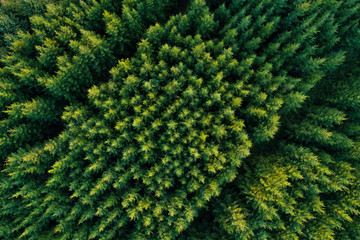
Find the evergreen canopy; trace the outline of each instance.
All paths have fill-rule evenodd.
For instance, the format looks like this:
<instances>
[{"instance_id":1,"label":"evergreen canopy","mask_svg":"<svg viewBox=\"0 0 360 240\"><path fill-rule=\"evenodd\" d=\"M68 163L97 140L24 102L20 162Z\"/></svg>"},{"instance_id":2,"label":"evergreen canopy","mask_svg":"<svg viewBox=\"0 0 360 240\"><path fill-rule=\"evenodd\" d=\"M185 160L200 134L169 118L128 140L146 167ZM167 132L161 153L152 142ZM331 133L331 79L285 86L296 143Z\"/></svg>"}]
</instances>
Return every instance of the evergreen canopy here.
<instances>
[{"instance_id":1,"label":"evergreen canopy","mask_svg":"<svg viewBox=\"0 0 360 240\"><path fill-rule=\"evenodd\" d=\"M0 238L9 239L225 239L306 239L317 240L330 239L349 240L360 239L360 57L360 1L356 0L291 0L192 0L188 1L154 0L67 0L35 3L31 0L22 0L17 4L1 3L0 15Z\"/></svg>"}]
</instances>

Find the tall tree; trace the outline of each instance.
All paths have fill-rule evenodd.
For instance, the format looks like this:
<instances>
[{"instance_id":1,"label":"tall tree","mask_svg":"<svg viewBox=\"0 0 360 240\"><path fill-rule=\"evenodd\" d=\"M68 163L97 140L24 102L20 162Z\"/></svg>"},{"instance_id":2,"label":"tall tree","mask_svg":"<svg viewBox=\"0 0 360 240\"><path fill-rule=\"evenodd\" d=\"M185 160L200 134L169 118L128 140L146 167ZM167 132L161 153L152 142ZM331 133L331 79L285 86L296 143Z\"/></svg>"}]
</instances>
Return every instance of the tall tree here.
<instances>
[{"instance_id":1,"label":"tall tree","mask_svg":"<svg viewBox=\"0 0 360 240\"><path fill-rule=\"evenodd\" d=\"M110 0L68 0L47 5L46 13L32 16L29 27L17 33L2 58L3 66L0 70L0 169L0 237L7 239L303 239L357 239L360 234L359 216L360 104L359 56L360 44L360 1L316 0L310 2L282 0L275 2L269 0L189 1L145 0L120 1ZM15 26L10 17L6 26Z\"/></svg>"}]
</instances>

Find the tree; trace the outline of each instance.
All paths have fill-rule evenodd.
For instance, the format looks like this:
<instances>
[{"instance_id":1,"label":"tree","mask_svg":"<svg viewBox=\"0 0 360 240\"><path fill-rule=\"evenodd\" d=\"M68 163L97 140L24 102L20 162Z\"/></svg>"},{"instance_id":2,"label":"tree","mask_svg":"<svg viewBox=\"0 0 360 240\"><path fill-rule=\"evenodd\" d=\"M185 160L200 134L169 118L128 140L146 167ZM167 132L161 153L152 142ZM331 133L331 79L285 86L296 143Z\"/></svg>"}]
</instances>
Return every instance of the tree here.
<instances>
[{"instance_id":1,"label":"tree","mask_svg":"<svg viewBox=\"0 0 360 240\"><path fill-rule=\"evenodd\" d=\"M282 0L277 2L248 0L214 1L194 0L187 2L147 0L143 1L69 1L47 5L47 11L42 15L35 15L30 18L31 30L19 32L2 58L4 66L0 71L0 109L0 159L3 163L0 178L1 226L0 235L6 239L191 239L356 239L360 234L358 219L360 201L359 194L360 108L359 91L359 1L316 0L311 2Z\"/></svg>"}]
</instances>

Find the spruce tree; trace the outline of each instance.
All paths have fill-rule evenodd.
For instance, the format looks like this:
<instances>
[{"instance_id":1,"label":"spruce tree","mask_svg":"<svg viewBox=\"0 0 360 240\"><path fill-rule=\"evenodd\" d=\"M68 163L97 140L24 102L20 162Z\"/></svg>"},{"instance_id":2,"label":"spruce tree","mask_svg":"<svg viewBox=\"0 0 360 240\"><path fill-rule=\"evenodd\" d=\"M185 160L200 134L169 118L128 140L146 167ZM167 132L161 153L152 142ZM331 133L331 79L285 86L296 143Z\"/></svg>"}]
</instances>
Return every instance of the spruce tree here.
<instances>
[{"instance_id":1,"label":"spruce tree","mask_svg":"<svg viewBox=\"0 0 360 240\"><path fill-rule=\"evenodd\" d=\"M158 0L134 1L92 0L66 0L47 4L45 12L32 10L22 13L27 24L19 30L12 15L5 15L0 34L13 34L3 43L0 71L0 236L5 239L288 239L359 239L360 175L360 107L359 54L360 46L360 1L317 0L311 1L229 0L225 1L201 0L179 1Z\"/></svg>"}]
</instances>

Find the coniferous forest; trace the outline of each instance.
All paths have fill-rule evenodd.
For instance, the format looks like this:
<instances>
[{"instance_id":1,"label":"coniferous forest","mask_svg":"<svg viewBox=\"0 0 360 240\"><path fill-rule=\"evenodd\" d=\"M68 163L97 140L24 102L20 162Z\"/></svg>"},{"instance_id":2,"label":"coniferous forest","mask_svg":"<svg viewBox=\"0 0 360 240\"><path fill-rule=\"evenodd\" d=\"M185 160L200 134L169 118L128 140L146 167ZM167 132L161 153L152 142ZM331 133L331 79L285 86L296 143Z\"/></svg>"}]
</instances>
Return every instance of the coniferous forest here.
<instances>
[{"instance_id":1,"label":"coniferous forest","mask_svg":"<svg viewBox=\"0 0 360 240\"><path fill-rule=\"evenodd\" d=\"M360 240L360 0L63 0L0 0L0 239L11 240L112 240Z\"/></svg>"}]
</instances>

